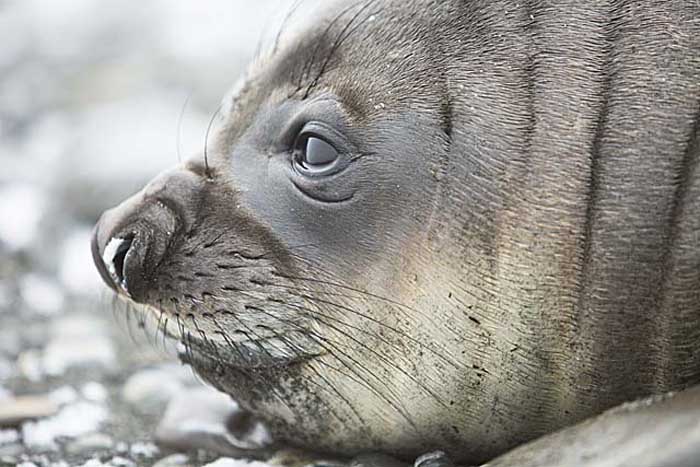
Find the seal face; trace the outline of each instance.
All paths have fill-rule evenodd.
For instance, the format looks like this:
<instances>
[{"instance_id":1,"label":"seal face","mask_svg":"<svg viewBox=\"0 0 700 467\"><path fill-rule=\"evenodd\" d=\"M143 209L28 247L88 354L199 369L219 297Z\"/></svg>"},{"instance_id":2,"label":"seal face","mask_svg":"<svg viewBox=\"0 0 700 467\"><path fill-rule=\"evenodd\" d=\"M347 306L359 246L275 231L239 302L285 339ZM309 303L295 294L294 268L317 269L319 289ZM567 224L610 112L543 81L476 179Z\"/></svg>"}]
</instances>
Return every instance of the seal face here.
<instances>
[{"instance_id":1,"label":"seal face","mask_svg":"<svg viewBox=\"0 0 700 467\"><path fill-rule=\"evenodd\" d=\"M700 182L697 139L700 102L700 27L697 1L638 6L623 0L607 4L477 1L385 0L329 6L302 34L286 39L256 66L223 113L222 123L206 153L164 174L100 220L92 243L96 262L107 283L122 295L154 312L163 331L182 339L193 365L206 379L267 421L276 438L299 446L345 454L380 451L406 458L443 448L456 460L480 462L524 441L638 396L685 387L700 380Z\"/></svg>"}]
</instances>

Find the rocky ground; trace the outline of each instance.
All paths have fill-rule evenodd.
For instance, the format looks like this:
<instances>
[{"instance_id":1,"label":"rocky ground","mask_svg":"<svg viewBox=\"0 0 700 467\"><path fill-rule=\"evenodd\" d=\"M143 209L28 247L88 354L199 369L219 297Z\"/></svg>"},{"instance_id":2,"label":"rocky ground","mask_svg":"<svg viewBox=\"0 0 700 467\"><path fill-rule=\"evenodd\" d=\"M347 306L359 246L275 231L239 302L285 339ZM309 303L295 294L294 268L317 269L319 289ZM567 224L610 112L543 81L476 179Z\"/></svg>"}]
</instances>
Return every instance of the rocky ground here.
<instances>
[{"instance_id":1,"label":"rocky ground","mask_svg":"<svg viewBox=\"0 0 700 467\"><path fill-rule=\"evenodd\" d=\"M205 128L220 99L251 58L265 27L275 29L274 15L285 12L292 1L283 0L182 2L165 0L105 2L94 0L0 0L0 201L0 466L110 466L239 465L247 461L220 458L221 453L243 458L222 421L237 410L233 403L207 391L188 368L177 363L175 346L139 326L138 319L113 301L94 271L89 250L90 229L101 211L128 196L156 173L203 147ZM206 400L214 416L191 420L191 401ZM195 439L214 450L194 450L186 441Z\"/></svg>"},{"instance_id":2,"label":"rocky ground","mask_svg":"<svg viewBox=\"0 0 700 467\"><path fill-rule=\"evenodd\" d=\"M0 435L0 465L45 466L83 465L87 466L182 465L200 465L216 459L216 454L196 453L172 456L154 443L154 431L169 401L198 387L203 390L188 368L177 364L166 352L158 351L145 335L138 337L135 325L133 339L126 334L123 312L84 298L65 296L57 285L44 278L22 275L19 284L5 285L0 334ZM39 292L37 304L22 297ZM19 267L6 259L3 263L3 276L7 267Z\"/></svg>"}]
</instances>

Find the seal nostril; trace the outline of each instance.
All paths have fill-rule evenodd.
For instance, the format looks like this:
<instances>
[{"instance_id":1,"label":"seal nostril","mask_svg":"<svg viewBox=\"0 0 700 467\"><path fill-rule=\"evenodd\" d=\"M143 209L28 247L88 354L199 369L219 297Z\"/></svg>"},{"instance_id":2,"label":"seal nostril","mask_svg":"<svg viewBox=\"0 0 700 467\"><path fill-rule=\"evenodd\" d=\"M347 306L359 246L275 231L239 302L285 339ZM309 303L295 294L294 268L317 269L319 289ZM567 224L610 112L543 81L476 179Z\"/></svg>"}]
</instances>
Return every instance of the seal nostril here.
<instances>
[{"instance_id":1,"label":"seal nostril","mask_svg":"<svg viewBox=\"0 0 700 467\"><path fill-rule=\"evenodd\" d=\"M127 255L133 243L134 235L132 234L122 238L112 238L105 248L103 256L103 261L110 275L116 284L127 292L127 286L125 278L125 267Z\"/></svg>"}]
</instances>

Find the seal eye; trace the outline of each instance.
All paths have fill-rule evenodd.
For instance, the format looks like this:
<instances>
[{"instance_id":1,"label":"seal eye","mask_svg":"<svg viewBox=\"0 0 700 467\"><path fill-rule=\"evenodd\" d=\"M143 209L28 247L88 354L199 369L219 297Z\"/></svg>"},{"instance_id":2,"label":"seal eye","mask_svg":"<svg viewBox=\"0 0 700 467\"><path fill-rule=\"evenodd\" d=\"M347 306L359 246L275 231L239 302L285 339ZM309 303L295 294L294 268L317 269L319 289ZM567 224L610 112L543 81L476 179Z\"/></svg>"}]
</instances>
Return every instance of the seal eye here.
<instances>
[{"instance_id":1,"label":"seal eye","mask_svg":"<svg viewBox=\"0 0 700 467\"><path fill-rule=\"evenodd\" d=\"M294 155L294 161L303 171L312 172L323 172L328 168L339 158L339 154L333 145L320 137L311 134L309 135L300 135L295 144Z\"/></svg>"}]
</instances>

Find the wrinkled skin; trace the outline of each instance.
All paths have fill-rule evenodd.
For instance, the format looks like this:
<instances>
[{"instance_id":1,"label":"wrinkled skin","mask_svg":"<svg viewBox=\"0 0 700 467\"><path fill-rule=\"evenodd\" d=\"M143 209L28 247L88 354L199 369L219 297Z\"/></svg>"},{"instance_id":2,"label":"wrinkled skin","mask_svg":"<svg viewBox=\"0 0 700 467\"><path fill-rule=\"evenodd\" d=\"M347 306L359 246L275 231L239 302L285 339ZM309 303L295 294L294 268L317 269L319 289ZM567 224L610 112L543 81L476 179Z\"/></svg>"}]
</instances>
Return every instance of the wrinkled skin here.
<instances>
[{"instance_id":1,"label":"wrinkled skin","mask_svg":"<svg viewBox=\"0 0 700 467\"><path fill-rule=\"evenodd\" d=\"M700 5L696 2L545 2L388 0L325 5L300 34L285 34L222 106L220 127L210 139L207 152L162 175L137 195L104 215L96 229L94 252L106 281L124 296L154 313L164 331L182 339L199 374L267 422L276 438L301 447L348 455L379 450L407 460L434 449L445 449L455 461L481 462L525 441L583 419L625 400L700 383L700 180L697 137L700 90ZM309 126L338 150L337 170L326 175L304 175L293 162L298 133Z\"/></svg>"}]
</instances>

